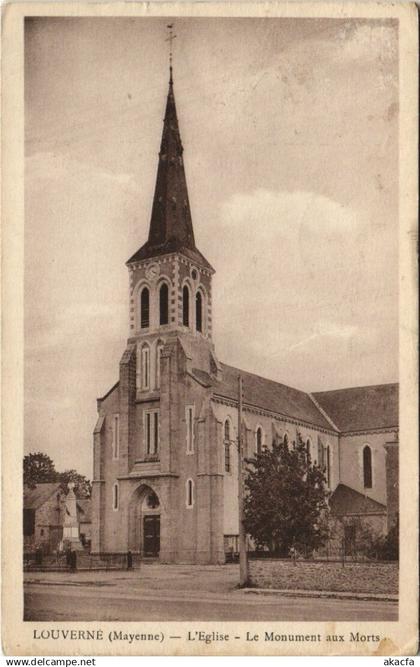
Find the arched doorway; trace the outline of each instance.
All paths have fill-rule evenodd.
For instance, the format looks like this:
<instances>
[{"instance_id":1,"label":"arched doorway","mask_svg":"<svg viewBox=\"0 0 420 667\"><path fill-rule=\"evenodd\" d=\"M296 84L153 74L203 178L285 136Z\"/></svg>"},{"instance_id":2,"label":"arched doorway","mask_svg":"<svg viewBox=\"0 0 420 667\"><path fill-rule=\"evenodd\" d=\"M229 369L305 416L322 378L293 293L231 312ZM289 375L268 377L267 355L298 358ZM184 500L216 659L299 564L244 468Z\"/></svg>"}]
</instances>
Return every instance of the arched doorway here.
<instances>
[{"instance_id":1,"label":"arched doorway","mask_svg":"<svg viewBox=\"0 0 420 667\"><path fill-rule=\"evenodd\" d=\"M142 529L142 551L144 556L149 557L158 557L160 550L160 506L158 498L154 491L152 491L144 496L142 507Z\"/></svg>"},{"instance_id":2,"label":"arched doorway","mask_svg":"<svg viewBox=\"0 0 420 667\"><path fill-rule=\"evenodd\" d=\"M159 499L155 491L147 485L143 485L136 489L133 493L129 508L129 532L128 541L130 550L139 553L145 557L158 558L160 551L160 528L161 508Z\"/></svg>"}]
</instances>

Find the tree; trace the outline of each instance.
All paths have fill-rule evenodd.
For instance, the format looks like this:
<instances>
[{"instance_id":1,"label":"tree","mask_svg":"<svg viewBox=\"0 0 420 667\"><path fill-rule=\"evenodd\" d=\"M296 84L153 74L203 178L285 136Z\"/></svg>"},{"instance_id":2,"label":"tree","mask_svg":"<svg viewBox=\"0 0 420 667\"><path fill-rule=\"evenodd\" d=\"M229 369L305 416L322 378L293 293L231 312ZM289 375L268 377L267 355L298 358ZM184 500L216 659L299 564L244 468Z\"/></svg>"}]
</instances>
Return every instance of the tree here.
<instances>
[{"instance_id":1,"label":"tree","mask_svg":"<svg viewBox=\"0 0 420 667\"><path fill-rule=\"evenodd\" d=\"M24 485L33 488L38 484L52 482L59 483L66 494L68 491L68 482L75 482L75 493L78 498L89 498L91 494L91 483L85 476L80 474L73 469L62 472L56 471L54 462L47 454L40 452L27 454L23 460L23 467Z\"/></svg>"},{"instance_id":2,"label":"tree","mask_svg":"<svg viewBox=\"0 0 420 667\"><path fill-rule=\"evenodd\" d=\"M265 449L253 458L248 460L247 475L245 482L247 492L244 502L244 523L246 531L255 541L257 548L267 548L271 551L287 556L291 547L306 553L323 545L328 536L328 492L323 470L312 463L299 433L297 442L290 446L282 441L274 440L272 449Z\"/></svg>"},{"instance_id":3,"label":"tree","mask_svg":"<svg viewBox=\"0 0 420 667\"><path fill-rule=\"evenodd\" d=\"M71 482L75 483L74 491L78 499L79 498L89 498L91 495L91 489L92 491L91 482L85 476L80 474L76 470L72 469L57 474L57 481L60 482L63 489L67 494L68 490L68 483Z\"/></svg>"},{"instance_id":4,"label":"tree","mask_svg":"<svg viewBox=\"0 0 420 667\"><path fill-rule=\"evenodd\" d=\"M363 526L359 528L359 536L357 546L357 555L362 555L371 560L398 561L399 557L399 521L397 516L395 522L386 535L383 535L374 530L371 526Z\"/></svg>"},{"instance_id":5,"label":"tree","mask_svg":"<svg viewBox=\"0 0 420 667\"><path fill-rule=\"evenodd\" d=\"M23 462L23 468L24 484L33 489L38 483L54 482L57 481L57 474L54 463L48 455L41 452L31 453L25 456Z\"/></svg>"}]
</instances>

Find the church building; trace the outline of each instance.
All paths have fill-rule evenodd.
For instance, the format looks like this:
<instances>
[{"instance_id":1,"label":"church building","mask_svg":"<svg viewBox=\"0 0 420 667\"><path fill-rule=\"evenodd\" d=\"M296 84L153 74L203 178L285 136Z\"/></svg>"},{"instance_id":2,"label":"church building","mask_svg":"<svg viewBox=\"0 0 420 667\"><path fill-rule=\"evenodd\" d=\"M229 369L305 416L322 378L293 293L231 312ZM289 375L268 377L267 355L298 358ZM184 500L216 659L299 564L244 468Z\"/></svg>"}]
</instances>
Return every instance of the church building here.
<instances>
[{"instance_id":1,"label":"church building","mask_svg":"<svg viewBox=\"0 0 420 667\"><path fill-rule=\"evenodd\" d=\"M244 457L271 445L276 436L292 444L300 433L313 460L323 467L332 496L331 507L344 522L358 515L383 533L395 522L398 509L398 385L392 384L307 393L220 362L212 338L212 278L215 270L196 246L184 167L183 148L178 125L171 69L148 240L128 261L130 300L130 327L126 348L120 361L118 382L97 402L98 419L94 432L94 460L92 506L92 554L130 552L169 563L224 563L226 553L235 549L238 532L238 482L237 467L238 377L243 377Z\"/></svg>"}]
</instances>

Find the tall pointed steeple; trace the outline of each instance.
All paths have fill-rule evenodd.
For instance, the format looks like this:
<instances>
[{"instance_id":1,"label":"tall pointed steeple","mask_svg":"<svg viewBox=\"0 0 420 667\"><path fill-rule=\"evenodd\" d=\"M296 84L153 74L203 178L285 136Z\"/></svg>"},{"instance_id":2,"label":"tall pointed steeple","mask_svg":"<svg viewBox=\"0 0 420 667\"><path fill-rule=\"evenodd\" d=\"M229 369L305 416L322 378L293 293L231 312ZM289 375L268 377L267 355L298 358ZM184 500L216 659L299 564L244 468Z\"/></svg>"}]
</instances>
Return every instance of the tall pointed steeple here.
<instances>
[{"instance_id":1,"label":"tall pointed steeple","mask_svg":"<svg viewBox=\"0 0 420 667\"><path fill-rule=\"evenodd\" d=\"M191 259L209 268L212 268L196 247L195 243L183 158L183 148L179 128L175 102L172 63L170 67L169 87L160 149L156 183L154 195L148 241L128 260L128 264L157 256L175 252L181 252Z\"/></svg>"}]
</instances>

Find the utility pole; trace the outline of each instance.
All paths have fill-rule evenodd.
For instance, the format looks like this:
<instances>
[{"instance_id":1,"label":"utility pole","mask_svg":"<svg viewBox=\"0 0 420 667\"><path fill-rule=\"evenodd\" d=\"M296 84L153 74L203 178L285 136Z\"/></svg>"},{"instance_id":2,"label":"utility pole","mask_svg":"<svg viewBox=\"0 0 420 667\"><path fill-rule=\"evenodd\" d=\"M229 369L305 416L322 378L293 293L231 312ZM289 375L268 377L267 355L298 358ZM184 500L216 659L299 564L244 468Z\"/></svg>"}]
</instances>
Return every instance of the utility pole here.
<instances>
[{"instance_id":1,"label":"utility pole","mask_svg":"<svg viewBox=\"0 0 420 667\"><path fill-rule=\"evenodd\" d=\"M238 391L239 395L238 402L238 512L239 534L239 552L240 574L240 585L245 586L248 582L248 564L246 542L246 536L243 523L243 504L244 496L243 473L243 439L242 435L243 387L242 377L238 376Z\"/></svg>"}]
</instances>

